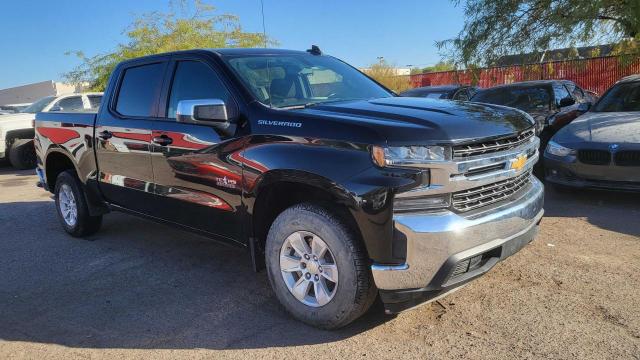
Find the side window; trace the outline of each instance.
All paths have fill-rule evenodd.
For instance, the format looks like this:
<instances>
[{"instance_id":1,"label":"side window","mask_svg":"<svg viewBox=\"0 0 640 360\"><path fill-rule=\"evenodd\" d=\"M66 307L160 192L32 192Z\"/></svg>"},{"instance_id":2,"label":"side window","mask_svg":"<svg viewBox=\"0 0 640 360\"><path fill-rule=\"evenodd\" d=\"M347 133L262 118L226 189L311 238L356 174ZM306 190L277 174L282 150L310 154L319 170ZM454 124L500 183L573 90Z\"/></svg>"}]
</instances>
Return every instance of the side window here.
<instances>
[{"instance_id":1,"label":"side window","mask_svg":"<svg viewBox=\"0 0 640 360\"><path fill-rule=\"evenodd\" d=\"M570 97L570 95L568 91L563 84L554 84L553 86L556 106L557 105L558 107L560 103L560 100L565 98Z\"/></svg>"},{"instance_id":2,"label":"side window","mask_svg":"<svg viewBox=\"0 0 640 360\"><path fill-rule=\"evenodd\" d=\"M70 97L59 100L54 106L58 106L63 110L61 111L69 112L80 111L84 108L81 96L73 96L75 97Z\"/></svg>"},{"instance_id":3,"label":"side window","mask_svg":"<svg viewBox=\"0 0 640 360\"><path fill-rule=\"evenodd\" d=\"M98 109L101 103L102 97L101 95L89 95L87 96L90 104L90 108L93 109Z\"/></svg>"},{"instance_id":4,"label":"side window","mask_svg":"<svg viewBox=\"0 0 640 360\"><path fill-rule=\"evenodd\" d=\"M583 91L581 88L574 84L567 84L567 86L569 90L572 94L574 98L578 101L580 101L584 100L585 96Z\"/></svg>"},{"instance_id":5,"label":"side window","mask_svg":"<svg viewBox=\"0 0 640 360\"><path fill-rule=\"evenodd\" d=\"M116 111L121 114L126 116L149 117L153 115L154 111L154 106L159 95L163 77L164 63L155 63L153 64L139 66L126 69L121 83L116 104Z\"/></svg>"},{"instance_id":6,"label":"side window","mask_svg":"<svg viewBox=\"0 0 640 360\"><path fill-rule=\"evenodd\" d=\"M167 118L176 118L176 110L179 101L184 100L211 99L221 99L229 106L231 98L226 88L217 75L209 66L202 62L198 61L181 61L178 62L171 88L167 112Z\"/></svg>"}]
</instances>

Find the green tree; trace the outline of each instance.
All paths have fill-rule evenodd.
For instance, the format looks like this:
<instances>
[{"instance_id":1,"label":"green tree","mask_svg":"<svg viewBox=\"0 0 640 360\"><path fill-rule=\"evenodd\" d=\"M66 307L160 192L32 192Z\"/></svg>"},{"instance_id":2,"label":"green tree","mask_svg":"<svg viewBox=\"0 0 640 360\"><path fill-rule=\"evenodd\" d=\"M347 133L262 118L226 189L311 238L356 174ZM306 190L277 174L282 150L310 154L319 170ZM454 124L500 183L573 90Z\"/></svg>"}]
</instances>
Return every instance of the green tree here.
<instances>
[{"instance_id":1,"label":"green tree","mask_svg":"<svg viewBox=\"0 0 640 360\"><path fill-rule=\"evenodd\" d=\"M121 61L143 56L166 52L198 48L262 47L268 44L274 45L275 41L266 38L260 33L251 33L243 31L238 16L227 14L217 14L215 7L205 4L200 0L190 2L183 0L176 4L170 2L170 11L166 13L156 12L143 15L135 19L132 23L124 32L127 38L125 43L118 44L113 51L89 57L80 51L70 52L81 59L81 64L69 72L63 75L67 81L75 84L82 83L89 83L92 90L101 91L105 89L110 75L114 67Z\"/></svg>"},{"instance_id":2,"label":"green tree","mask_svg":"<svg viewBox=\"0 0 640 360\"><path fill-rule=\"evenodd\" d=\"M578 45L612 43L616 44L615 52L629 54L640 55L638 44L640 40L640 1L636 0L468 0L464 2L465 25L456 38L437 42L436 45L450 58L464 65L472 63L483 65L490 65L502 55L541 52L547 49ZM462 0L452 0L457 6Z\"/></svg>"},{"instance_id":3,"label":"green tree","mask_svg":"<svg viewBox=\"0 0 640 360\"><path fill-rule=\"evenodd\" d=\"M423 68L422 71L423 73L432 72L450 71L456 69L455 63L451 60L446 60L444 61L440 61L434 65Z\"/></svg>"},{"instance_id":4,"label":"green tree","mask_svg":"<svg viewBox=\"0 0 640 360\"><path fill-rule=\"evenodd\" d=\"M411 88L411 84L410 77L406 75L398 75L395 67L388 63L384 59L380 59L377 63L373 64L367 69L364 70L364 73L390 89L398 93Z\"/></svg>"}]
</instances>

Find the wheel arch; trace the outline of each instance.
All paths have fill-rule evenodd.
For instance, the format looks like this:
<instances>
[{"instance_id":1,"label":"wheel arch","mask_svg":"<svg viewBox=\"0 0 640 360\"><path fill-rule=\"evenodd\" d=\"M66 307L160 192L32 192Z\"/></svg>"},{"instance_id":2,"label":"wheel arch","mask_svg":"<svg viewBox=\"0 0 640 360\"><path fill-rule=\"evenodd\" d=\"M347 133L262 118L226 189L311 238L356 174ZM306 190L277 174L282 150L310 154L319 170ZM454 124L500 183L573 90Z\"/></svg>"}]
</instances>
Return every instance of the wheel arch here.
<instances>
[{"instance_id":1,"label":"wheel arch","mask_svg":"<svg viewBox=\"0 0 640 360\"><path fill-rule=\"evenodd\" d=\"M316 204L335 214L352 230L358 241L365 245L357 222L353 214L358 208L358 201L349 191L328 178L316 174L295 170L274 170L264 174L256 187L253 203L249 210L251 232L250 237L258 246L257 250L263 251L268 231L275 218L286 209L294 205L307 202Z\"/></svg>"},{"instance_id":2,"label":"wheel arch","mask_svg":"<svg viewBox=\"0 0 640 360\"><path fill-rule=\"evenodd\" d=\"M76 165L71 156L64 151L56 148L53 148L48 151L43 162L44 168L44 174L48 190L53 193L55 189L56 181L59 174L67 170L72 170L78 174L78 170Z\"/></svg>"},{"instance_id":3,"label":"wheel arch","mask_svg":"<svg viewBox=\"0 0 640 360\"><path fill-rule=\"evenodd\" d=\"M47 190L53 193L55 192L56 180L60 173L69 170L73 170L83 186L85 191L83 193L88 206L90 215L93 216L101 215L110 211L98 190L88 186L79 175L79 171L77 165L72 156L63 149L54 147L48 150L43 162L44 170L44 174Z\"/></svg>"}]
</instances>

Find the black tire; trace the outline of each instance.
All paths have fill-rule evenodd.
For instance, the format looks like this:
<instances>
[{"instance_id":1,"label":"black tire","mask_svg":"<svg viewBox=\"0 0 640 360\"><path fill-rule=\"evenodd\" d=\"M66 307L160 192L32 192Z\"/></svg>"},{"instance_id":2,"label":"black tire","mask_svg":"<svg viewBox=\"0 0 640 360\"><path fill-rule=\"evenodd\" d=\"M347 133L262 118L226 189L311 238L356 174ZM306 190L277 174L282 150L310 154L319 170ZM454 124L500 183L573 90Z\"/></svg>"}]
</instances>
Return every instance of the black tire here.
<instances>
[{"instance_id":1,"label":"black tire","mask_svg":"<svg viewBox=\"0 0 640 360\"><path fill-rule=\"evenodd\" d=\"M268 233L265 252L267 272L272 287L279 301L290 314L297 319L312 326L325 329L336 329L347 325L365 313L374 302L377 292L369 267L369 259L363 246L357 239L354 233L339 217L319 206L308 203L302 203L291 207L282 212L274 221ZM280 269L280 251L288 236L298 231L309 232L321 237L333 254L339 275L335 293L330 301L322 306L316 307L306 305L293 296L286 284Z\"/></svg>"},{"instance_id":2,"label":"black tire","mask_svg":"<svg viewBox=\"0 0 640 360\"><path fill-rule=\"evenodd\" d=\"M14 168L23 170L24 169L32 169L36 167L36 156L34 144L34 139L14 139L11 143L8 151L9 155L9 161Z\"/></svg>"},{"instance_id":3,"label":"black tire","mask_svg":"<svg viewBox=\"0 0 640 360\"><path fill-rule=\"evenodd\" d=\"M55 197L56 210L57 210L59 219L66 232L75 237L83 237L88 236L98 231L102 223L102 215L94 216L90 216L84 193L83 186L74 171L68 170L59 174L56 180L54 193ZM67 223L63 217L60 203L61 191L65 185L69 187L73 195L75 201L77 213L77 218L74 224Z\"/></svg>"}]
</instances>

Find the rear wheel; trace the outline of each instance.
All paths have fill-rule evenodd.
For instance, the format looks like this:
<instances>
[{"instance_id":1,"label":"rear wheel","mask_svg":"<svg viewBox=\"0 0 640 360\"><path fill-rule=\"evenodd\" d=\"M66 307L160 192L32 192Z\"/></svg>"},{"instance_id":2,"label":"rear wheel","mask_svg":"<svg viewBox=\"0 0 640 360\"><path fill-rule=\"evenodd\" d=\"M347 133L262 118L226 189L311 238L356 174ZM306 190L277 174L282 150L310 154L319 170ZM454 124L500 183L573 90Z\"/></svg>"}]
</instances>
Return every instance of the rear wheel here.
<instances>
[{"instance_id":1,"label":"rear wheel","mask_svg":"<svg viewBox=\"0 0 640 360\"><path fill-rule=\"evenodd\" d=\"M9 148L9 161L14 168L19 169L31 169L35 168L36 164L36 157L34 143L34 139L14 139L11 144Z\"/></svg>"},{"instance_id":2,"label":"rear wheel","mask_svg":"<svg viewBox=\"0 0 640 360\"><path fill-rule=\"evenodd\" d=\"M84 196L84 191L82 185L74 172L70 170L66 170L58 175L55 185L55 201L60 221L66 232L75 237L82 237L90 235L98 231L102 222L102 216L91 216Z\"/></svg>"},{"instance_id":3,"label":"rear wheel","mask_svg":"<svg viewBox=\"0 0 640 360\"><path fill-rule=\"evenodd\" d=\"M311 204L298 204L284 211L276 218L268 233L265 256L269 278L277 297L286 310L299 320L316 327L328 329L343 327L362 315L372 304L376 296L376 290L369 268L368 256L352 231L336 216L321 207Z\"/></svg>"}]
</instances>

